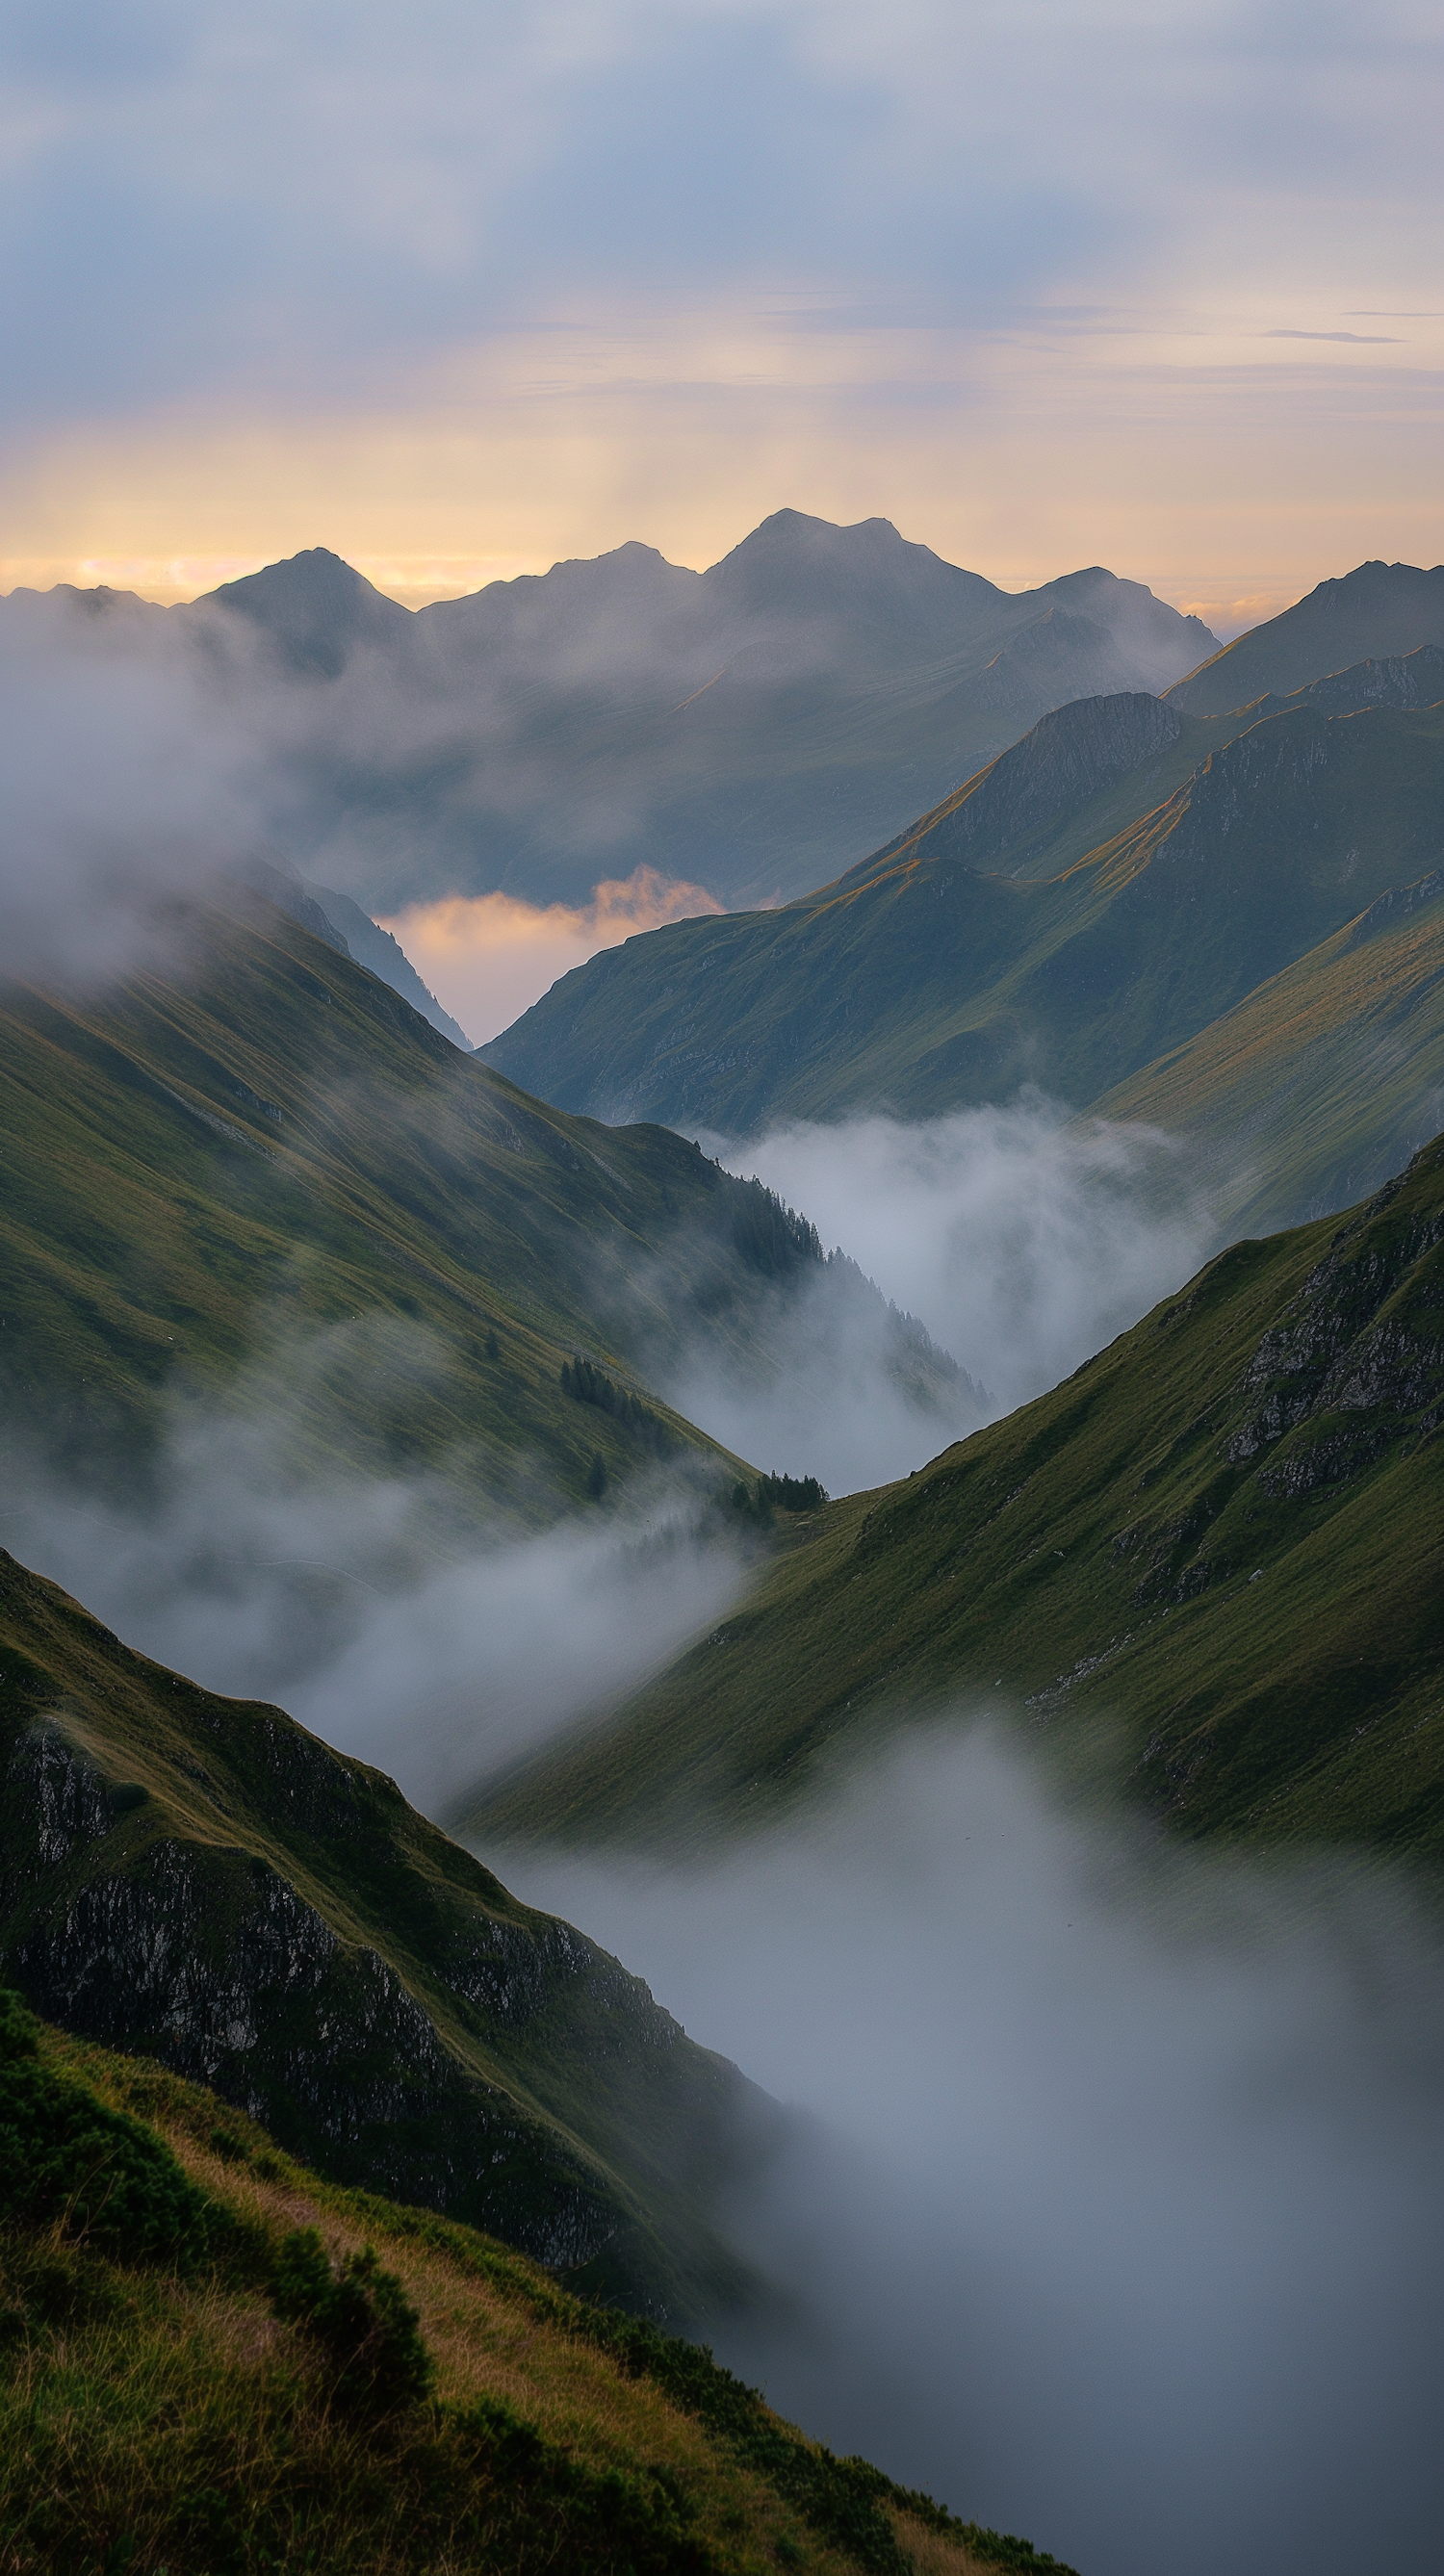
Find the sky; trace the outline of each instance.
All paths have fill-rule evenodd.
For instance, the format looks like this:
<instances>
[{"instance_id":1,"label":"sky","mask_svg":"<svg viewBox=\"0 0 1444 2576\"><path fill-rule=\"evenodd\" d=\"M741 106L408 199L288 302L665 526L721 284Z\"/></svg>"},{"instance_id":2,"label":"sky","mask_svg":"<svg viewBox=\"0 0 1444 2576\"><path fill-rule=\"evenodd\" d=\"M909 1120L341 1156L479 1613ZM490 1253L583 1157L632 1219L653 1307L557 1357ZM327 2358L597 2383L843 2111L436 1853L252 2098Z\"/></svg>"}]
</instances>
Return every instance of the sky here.
<instances>
[{"instance_id":1,"label":"sky","mask_svg":"<svg viewBox=\"0 0 1444 2576\"><path fill-rule=\"evenodd\" d=\"M1444 481L1437 472L1444 338L1439 235L1444 25L1432 0L1255 0L703 0L248 0L11 0L0 36L0 315L7 354L0 414L0 586L102 580L172 600L310 544L328 544L410 605L639 537L700 568L783 504L846 521L874 514L1010 587L1100 560L1230 633L1368 555L1430 563L1444 554Z\"/></svg>"}]
</instances>

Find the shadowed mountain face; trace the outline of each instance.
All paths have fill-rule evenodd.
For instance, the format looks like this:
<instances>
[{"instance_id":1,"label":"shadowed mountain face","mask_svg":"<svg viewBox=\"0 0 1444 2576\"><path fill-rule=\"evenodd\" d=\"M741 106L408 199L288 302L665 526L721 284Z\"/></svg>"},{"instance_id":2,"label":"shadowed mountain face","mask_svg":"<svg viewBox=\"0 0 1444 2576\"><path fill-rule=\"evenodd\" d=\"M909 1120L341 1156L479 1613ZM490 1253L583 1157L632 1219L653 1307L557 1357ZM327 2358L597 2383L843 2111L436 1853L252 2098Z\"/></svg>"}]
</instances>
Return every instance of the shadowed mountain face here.
<instances>
[{"instance_id":1,"label":"shadowed mountain face","mask_svg":"<svg viewBox=\"0 0 1444 2576\"><path fill-rule=\"evenodd\" d=\"M1063 1755L1104 1763L1119 1790L1187 1835L1354 1844L1434 1858L1444 1846L1444 1728L1439 1721L1444 1605L1444 1141L1435 1141L1401 1177L1347 1217L1236 1246L1053 1391L947 1451L910 1479L829 1507L804 1546L764 1574L730 1620L603 1726L550 1749L484 1800L473 1822L490 1833L679 1847L755 1825L761 1804L796 1797L832 1744L867 1741L906 1713L1025 1709Z\"/></svg>"},{"instance_id":2,"label":"shadowed mountain face","mask_svg":"<svg viewBox=\"0 0 1444 2576\"><path fill-rule=\"evenodd\" d=\"M596 881L647 866L737 903L793 895L869 849L1060 702L1108 691L1158 691L1199 663L1214 638L1143 589L1095 566L1017 596L948 563L877 518L846 529L790 510L779 512L701 575L636 544L409 613L320 547L230 584L189 607L136 619L136 634L189 632L245 686L284 690L284 797L278 797L275 832L296 865L378 913L442 894L504 889L534 900L588 898Z\"/></svg>"},{"instance_id":3,"label":"shadowed mountain face","mask_svg":"<svg viewBox=\"0 0 1444 2576\"><path fill-rule=\"evenodd\" d=\"M1371 560L1340 579L1326 581L1286 611L1236 639L1169 692L1171 701L1187 714L1216 715L1268 692L1291 693L1324 673L1340 671L1367 659L1413 654L1421 646L1444 646L1444 565L1427 570Z\"/></svg>"},{"instance_id":4,"label":"shadowed mountain face","mask_svg":"<svg viewBox=\"0 0 1444 2576\"><path fill-rule=\"evenodd\" d=\"M402 648L410 627L409 614L325 548L315 548L223 586L209 596L210 604L247 619L272 642L296 672L335 679L359 645Z\"/></svg>"},{"instance_id":5,"label":"shadowed mountain face","mask_svg":"<svg viewBox=\"0 0 1444 2576\"><path fill-rule=\"evenodd\" d=\"M1426 651L1208 722L1136 693L1062 709L865 867L785 910L679 923L631 940L570 974L484 1053L515 1080L569 1108L747 1135L779 1116L829 1117L883 1106L916 1117L1008 1097L1030 1081L1081 1107L1191 1038L1388 892L1424 878L1437 863L1444 782L1444 713L1436 704L1444 655Z\"/></svg>"}]
</instances>

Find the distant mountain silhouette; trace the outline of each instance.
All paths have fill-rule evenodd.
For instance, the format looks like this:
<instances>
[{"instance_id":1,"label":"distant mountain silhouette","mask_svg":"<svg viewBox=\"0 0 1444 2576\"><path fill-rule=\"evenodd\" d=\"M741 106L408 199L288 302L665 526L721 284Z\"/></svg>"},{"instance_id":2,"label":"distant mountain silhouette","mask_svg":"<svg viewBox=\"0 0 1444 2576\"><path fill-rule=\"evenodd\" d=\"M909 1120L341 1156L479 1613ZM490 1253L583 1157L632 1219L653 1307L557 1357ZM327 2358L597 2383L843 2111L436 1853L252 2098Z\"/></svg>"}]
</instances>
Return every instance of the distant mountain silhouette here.
<instances>
[{"instance_id":1,"label":"distant mountain silhouette","mask_svg":"<svg viewBox=\"0 0 1444 2576\"><path fill-rule=\"evenodd\" d=\"M315 548L224 585L206 596L209 604L246 617L273 639L297 668L333 678L339 675L357 644L363 641L403 646L410 632L411 613L384 595L339 557L323 548Z\"/></svg>"},{"instance_id":2,"label":"distant mountain silhouette","mask_svg":"<svg viewBox=\"0 0 1444 2576\"><path fill-rule=\"evenodd\" d=\"M1097 566L1016 595L949 563L878 518L848 528L784 509L701 575L638 543L408 613L334 556L316 548L210 594L182 617L241 616L270 639L284 668L318 683L295 861L337 880L337 849L350 860L344 886L372 910L447 892L501 889L543 900L584 898L598 879L649 866L735 902L788 896L867 850L1059 703L1108 691L1158 691L1198 663L1215 641L1204 626Z\"/></svg>"},{"instance_id":3,"label":"distant mountain silhouette","mask_svg":"<svg viewBox=\"0 0 1444 2576\"><path fill-rule=\"evenodd\" d=\"M1127 1095L1129 1115L1216 1127L1211 1095L1249 1096L1251 1128L1270 1119L1270 1165L1249 1183L1272 1221L1376 1177L1393 1140L1420 1141L1413 1093L1436 1086L1444 1056L1444 993L1434 971L1434 939L1375 940L1369 961L1324 947L1374 904L1392 924L1406 890L1435 879L1444 806L1444 650L1427 645L1210 719L1180 712L1175 699L1125 693L1062 708L865 863L789 906L677 922L632 939L576 968L482 1052L487 1063L568 1112L746 1136L784 1117L832 1117L884 1108L917 1118L1013 1097L1030 1082L1079 1107ZM1278 986L1241 1067L1227 1038L1200 1038L1317 947L1316 971ZM1284 1071L1322 1047L1344 1106L1338 1124ZM1367 1013L1388 1044L1352 1047L1341 1024ZM1193 1048L1186 1076L1170 1051Z\"/></svg>"}]
</instances>

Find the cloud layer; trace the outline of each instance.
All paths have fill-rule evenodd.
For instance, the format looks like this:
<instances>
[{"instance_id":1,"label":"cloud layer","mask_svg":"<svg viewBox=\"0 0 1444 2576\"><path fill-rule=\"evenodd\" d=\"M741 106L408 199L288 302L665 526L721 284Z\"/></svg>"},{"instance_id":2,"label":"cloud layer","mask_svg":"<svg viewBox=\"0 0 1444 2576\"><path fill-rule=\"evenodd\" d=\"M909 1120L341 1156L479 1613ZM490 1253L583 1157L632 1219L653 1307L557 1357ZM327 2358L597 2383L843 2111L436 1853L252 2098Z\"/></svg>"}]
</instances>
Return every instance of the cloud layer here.
<instances>
[{"instance_id":1,"label":"cloud layer","mask_svg":"<svg viewBox=\"0 0 1444 2576\"><path fill-rule=\"evenodd\" d=\"M1065 1124L1063 1112L1040 1100L909 1124L881 1116L824 1125L796 1121L742 1147L704 1140L738 1174L756 1175L813 1220L825 1244L840 1243L895 1304L916 1316L990 1397L990 1413L1003 1414L1045 1390L1135 1321L1196 1268L1213 1242L1209 1209L1168 1138L1138 1126ZM871 1419L852 1420L841 1385L817 1383L809 1416L824 1438L874 1461L876 1473L848 1479L861 1484L905 1472L928 1452L903 1454L882 1405ZM687 1391L698 1419L718 1430L701 1372ZM731 1427L759 1436L764 1425L739 1409ZM773 1416L773 1439L783 1440L791 1426L785 1404ZM802 1368L797 1403L809 1382Z\"/></svg>"},{"instance_id":2,"label":"cloud layer","mask_svg":"<svg viewBox=\"0 0 1444 2576\"><path fill-rule=\"evenodd\" d=\"M985 1726L912 1743L852 1779L812 1820L671 1876L621 1861L486 1854L530 1900L564 1911L628 1960L699 2042L723 2050L806 2119L770 2191L736 2212L739 2240L792 2288L807 2320L796 2334L723 2339L726 2358L764 2381L773 2403L841 2451L857 2449L971 2516L1109 2576L1271 2576L1283 2566L1336 2576L1430 2551L1437 2522L1437 2416L1444 2390L1444 2241L1435 2176L1444 2135L1444 2023L1438 1929L1385 1874L1360 1866L1208 1858L1160 1845L1127 1818L1061 1804L1014 1742Z\"/></svg>"}]
</instances>

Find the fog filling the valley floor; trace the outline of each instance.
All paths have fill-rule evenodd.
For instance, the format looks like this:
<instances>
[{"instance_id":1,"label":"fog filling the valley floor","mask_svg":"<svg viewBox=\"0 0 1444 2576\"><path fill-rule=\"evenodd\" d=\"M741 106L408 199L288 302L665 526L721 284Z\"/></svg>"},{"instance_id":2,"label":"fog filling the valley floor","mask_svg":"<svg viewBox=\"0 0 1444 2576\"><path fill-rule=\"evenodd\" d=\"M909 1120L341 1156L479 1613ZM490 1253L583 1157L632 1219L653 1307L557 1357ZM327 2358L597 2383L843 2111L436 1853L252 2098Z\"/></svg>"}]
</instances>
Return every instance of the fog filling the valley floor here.
<instances>
[{"instance_id":1,"label":"fog filling the valley floor","mask_svg":"<svg viewBox=\"0 0 1444 2576\"><path fill-rule=\"evenodd\" d=\"M1168 1848L1131 1820L1062 1806L1015 1744L987 1724L918 1738L855 1773L827 1806L732 1853L670 1872L627 1858L485 1852L521 1895L581 1923L642 1975L691 2033L808 2117L757 2204L734 2213L737 2242L801 2300L805 2329L720 2336L719 2352L816 2436L937 2494L965 2517L1020 2532L1093 2576L1354 2575L1437 2548L1444 2294L1444 1943L1398 1885L1366 1864L1269 1862Z\"/></svg>"},{"instance_id":2,"label":"fog filling the valley floor","mask_svg":"<svg viewBox=\"0 0 1444 2576\"><path fill-rule=\"evenodd\" d=\"M325 1482L293 1472L271 1428L241 1413L179 1410L152 1506L130 1510L61 1482L13 1451L5 1461L0 1545L71 1592L130 1646L222 1693L273 1700L334 1746L386 1769L413 1802L432 1813L615 1692L634 1687L735 1599L745 1577L741 1557L700 1526L696 1496L680 1483L658 1483L612 1511L568 1515L542 1531L467 1523L443 1475L339 1476Z\"/></svg>"},{"instance_id":3,"label":"fog filling the valley floor","mask_svg":"<svg viewBox=\"0 0 1444 2576\"><path fill-rule=\"evenodd\" d=\"M1055 1384L1189 1277L1214 1246L1213 1225L1184 1158L1156 1131L1102 1122L1070 1126L1058 1106L1038 1100L909 1123L878 1115L832 1124L786 1123L745 1147L703 1136L703 1147L740 1176L756 1175L814 1223L825 1246L839 1244L895 1305L915 1316L990 1398L953 1422L919 1410L892 1381L875 1340L860 1332L840 1345L815 1332L805 1300L787 1333L776 1385L742 1385L701 1344L667 1382L669 1399L714 1436L763 1467L816 1475L836 1494L905 1475L979 1420L1004 1414Z\"/></svg>"}]
</instances>

